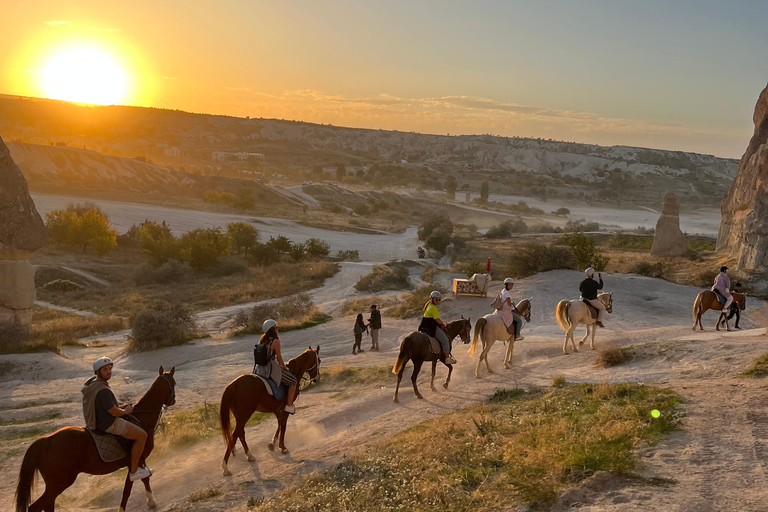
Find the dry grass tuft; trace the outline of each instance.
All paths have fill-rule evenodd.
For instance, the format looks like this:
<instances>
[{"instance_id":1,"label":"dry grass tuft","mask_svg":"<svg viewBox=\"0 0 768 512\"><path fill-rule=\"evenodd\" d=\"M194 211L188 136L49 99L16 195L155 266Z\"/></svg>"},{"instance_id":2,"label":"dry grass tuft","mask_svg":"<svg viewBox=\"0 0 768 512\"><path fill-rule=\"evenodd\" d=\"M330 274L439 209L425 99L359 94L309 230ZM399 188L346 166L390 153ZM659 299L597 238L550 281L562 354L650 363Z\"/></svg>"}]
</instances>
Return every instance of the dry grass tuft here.
<instances>
[{"instance_id":1,"label":"dry grass tuft","mask_svg":"<svg viewBox=\"0 0 768 512\"><path fill-rule=\"evenodd\" d=\"M384 298L377 296L368 296L364 297L349 299L343 302L340 308L340 311L343 316L351 315L359 313L368 314L370 311L370 307L372 304L376 304L379 310L392 305L397 302L395 298L389 297Z\"/></svg>"},{"instance_id":2,"label":"dry grass tuft","mask_svg":"<svg viewBox=\"0 0 768 512\"><path fill-rule=\"evenodd\" d=\"M557 388L561 388L565 386L567 383L565 376L562 374L557 374L559 375L554 375L552 378L551 387Z\"/></svg>"},{"instance_id":3,"label":"dry grass tuft","mask_svg":"<svg viewBox=\"0 0 768 512\"><path fill-rule=\"evenodd\" d=\"M396 378L392 371L392 366L376 366L354 367L348 367L342 364L337 364L323 369L323 371L321 383L340 384L366 384L380 382L392 381Z\"/></svg>"},{"instance_id":4,"label":"dry grass tuft","mask_svg":"<svg viewBox=\"0 0 768 512\"><path fill-rule=\"evenodd\" d=\"M583 384L550 389L547 393L503 390L488 403L452 413L416 425L372 448L364 450L328 470L310 475L299 485L286 490L269 500L255 500L247 505L253 512L282 511L325 511L352 510L364 512L413 510L426 511L498 510L500 502L513 511L520 504L533 502L542 510L552 503L560 490L571 487L598 471L633 472L636 462L634 452L637 446L657 442L680 422L675 407L680 400L673 392L655 387L632 384ZM662 411L661 417L653 420L651 412L654 408Z\"/></svg>"},{"instance_id":5,"label":"dry grass tuft","mask_svg":"<svg viewBox=\"0 0 768 512\"><path fill-rule=\"evenodd\" d=\"M262 334L261 328L264 321L271 318L278 321L280 330L284 332L312 327L330 321L333 317L321 313L314 305L309 295L304 292L294 296L287 297L277 302L256 305L249 310L239 312L234 318L234 324L237 329L234 333L238 335L253 334Z\"/></svg>"},{"instance_id":6,"label":"dry grass tuft","mask_svg":"<svg viewBox=\"0 0 768 512\"><path fill-rule=\"evenodd\" d=\"M598 352L593 363L596 367L606 368L620 365L625 363L632 359L632 351L628 348L621 348L613 343L609 343L598 349Z\"/></svg>"},{"instance_id":7,"label":"dry grass tuft","mask_svg":"<svg viewBox=\"0 0 768 512\"><path fill-rule=\"evenodd\" d=\"M740 376L753 378L762 377L768 376L768 354L765 354L755 359L750 367L746 370L739 374Z\"/></svg>"},{"instance_id":8,"label":"dry grass tuft","mask_svg":"<svg viewBox=\"0 0 768 512\"><path fill-rule=\"evenodd\" d=\"M395 290L412 289L412 285L409 280L409 272L407 267L400 265L375 265L370 273L364 275L354 286L358 291L377 292L385 290Z\"/></svg>"}]
</instances>

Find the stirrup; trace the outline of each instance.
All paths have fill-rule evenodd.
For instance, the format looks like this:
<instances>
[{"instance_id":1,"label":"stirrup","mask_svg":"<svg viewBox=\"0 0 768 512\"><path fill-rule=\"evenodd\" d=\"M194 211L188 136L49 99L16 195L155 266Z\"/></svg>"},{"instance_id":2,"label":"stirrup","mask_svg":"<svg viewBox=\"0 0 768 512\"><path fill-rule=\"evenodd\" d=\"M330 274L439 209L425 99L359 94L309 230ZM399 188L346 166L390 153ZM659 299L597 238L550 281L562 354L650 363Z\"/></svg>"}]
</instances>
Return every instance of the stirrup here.
<instances>
[{"instance_id":1,"label":"stirrup","mask_svg":"<svg viewBox=\"0 0 768 512\"><path fill-rule=\"evenodd\" d=\"M295 414L296 409L294 404L290 404L292 405L286 405L284 408L285 412L289 413L290 414Z\"/></svg>"},{"instance_id":2,"label":"stirrup","mask_svg":"<svg viewBox=\"0 0 768 512\"><path fill-rule=\"evenodd\" d=\"M598 321L596 321L595 324L599 327L603 328L605 327L602 322Z\"/></svg>"},{"instance_id":3,"label":"stirrup","mask_svg":"<svg viewBox=\"0 0 768 512\"><path fill-rule=\"evenodd\" d=\"M457 360L451 356L448 356L445 360L445 364L451 364L449 365L457 364Z\"/></svg>"}]
</instances>

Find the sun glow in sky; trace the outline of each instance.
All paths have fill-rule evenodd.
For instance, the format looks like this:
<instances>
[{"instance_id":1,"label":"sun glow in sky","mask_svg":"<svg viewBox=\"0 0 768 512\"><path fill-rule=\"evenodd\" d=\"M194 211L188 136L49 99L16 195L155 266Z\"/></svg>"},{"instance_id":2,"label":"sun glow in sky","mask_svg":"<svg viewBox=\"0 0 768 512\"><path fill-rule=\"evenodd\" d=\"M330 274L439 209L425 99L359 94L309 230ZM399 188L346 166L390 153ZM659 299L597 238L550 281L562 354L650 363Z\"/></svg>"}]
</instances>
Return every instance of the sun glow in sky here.
<instances>
[{"instance_id":1,"label":"sun glow in sky","mask_svg":"<svg viewBox=\"0 0 768 512\"><path fill-rule=\"evenodd\" d=\"M91 103L114 103L229 115L287 119L354 127L446 134L484 134L548 138L606 145L632 145L740 157L752 133L751 117L757 97L768 79L764 63L768 61L768 3L763 0L645 0L514 0L390 0L338 0L279 2L267 0L209 0L106 2L94 0L30 0L4 3L0 25L0 94L48 97Z\"/></svg>"},{"instance_id":2,"label":"sun glow in sky","mask_svg":"<svg viewBox=\"0 0 768 512\"><path fill-rule=\"evenodd\" d=\"M111 56L96 48L80 47L73 47L54 53L40 73L41 85L46 96L50 98L82 103L88 103L106 105L119 103L124 99L127 86L127 77L124 71Z\"/></svg>"}]
</instances>

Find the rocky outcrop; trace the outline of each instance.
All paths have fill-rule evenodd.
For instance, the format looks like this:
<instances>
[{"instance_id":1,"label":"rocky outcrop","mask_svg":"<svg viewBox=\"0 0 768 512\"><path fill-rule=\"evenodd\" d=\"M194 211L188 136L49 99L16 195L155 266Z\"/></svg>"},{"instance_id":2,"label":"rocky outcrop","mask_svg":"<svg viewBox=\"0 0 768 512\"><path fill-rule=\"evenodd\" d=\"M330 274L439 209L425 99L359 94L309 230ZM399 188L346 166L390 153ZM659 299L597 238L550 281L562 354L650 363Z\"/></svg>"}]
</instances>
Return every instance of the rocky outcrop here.
<instances>
[{"instance_id":1,"label":"rocky outcrop","mask_svg":"<svg viewBox=\"0 0 768 512\"><path fill-rule=\"evenodd\" d=\"M721 207L722 218L716 251L723 253L738 269L753 270L768 266L768 85L760 95L755 108L753 119L755 130L744 155L741 159L736 177Z\"/></svg>"},{"instance_id":2,"label":"rocky outcrop","mask_svg":"<svg viewBox=\"0 0 768 512\"><path fill-rule=\"evenodd\" d=\"M685 238L680 228L679 213L680 209L678 200L673 193L669 192L664 196L664 204L662 213L656 225L654 239L651 251L651 255L662 257L684 256L688 253Z\"/></svg>"},{"instance_id":3,"label":"rocky outcrop","mask_svg":"<svg viewBox=\"0 0 768 512\"><path fill-rule=\"evenodd\" d=\"M34 271L28 259L32 253L45 245L46 239L46 228L29 194L27 183L21 172L12 159L6 146L0 138L0 325L7 324L24 325L30 323L35 295Z\"/></svg>"}]
</instances>

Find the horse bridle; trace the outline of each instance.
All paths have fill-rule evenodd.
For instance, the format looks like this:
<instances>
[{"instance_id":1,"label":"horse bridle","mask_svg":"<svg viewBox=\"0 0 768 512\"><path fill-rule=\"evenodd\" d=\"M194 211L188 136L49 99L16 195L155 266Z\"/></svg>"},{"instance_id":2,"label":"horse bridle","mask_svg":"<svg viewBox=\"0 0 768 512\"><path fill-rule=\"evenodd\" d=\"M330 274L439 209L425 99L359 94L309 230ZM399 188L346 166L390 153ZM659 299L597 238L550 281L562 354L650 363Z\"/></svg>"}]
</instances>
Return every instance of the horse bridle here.
<instances>
[{"instance_id":1,"label":"horse bridle","mask_svg":"<svg viewBox=\"0 0 768 512\"><path fill-rule=\"evenodd\" d=\"M303 372L300 381L300 387L303 382L307 381L310 383L315 383L319 380L320 376L320 372L319 367L320 361L319 354L313 350L312 351L315 356L316 360L314 365ZM316 374L314 378L310 376L306 378L306 375L315 369L317 370Z\"/></svg>"}]
</instances>

